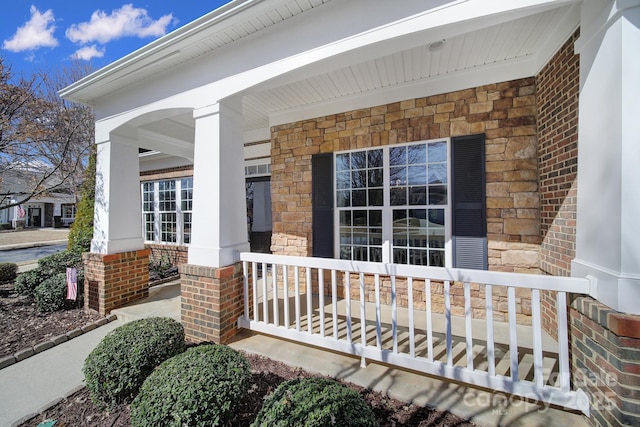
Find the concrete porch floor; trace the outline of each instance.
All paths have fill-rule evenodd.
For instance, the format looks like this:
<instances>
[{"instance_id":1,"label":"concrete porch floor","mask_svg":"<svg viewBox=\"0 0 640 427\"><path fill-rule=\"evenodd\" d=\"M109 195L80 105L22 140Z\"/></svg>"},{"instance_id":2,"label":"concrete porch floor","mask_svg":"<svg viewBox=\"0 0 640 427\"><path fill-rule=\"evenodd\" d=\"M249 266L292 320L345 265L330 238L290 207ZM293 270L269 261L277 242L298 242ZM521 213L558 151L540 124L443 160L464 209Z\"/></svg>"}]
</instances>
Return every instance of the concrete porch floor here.
<instances>
[{"instance_id":1,"label":"concrete porch floor","mask_svg":"<svg viewBox=\"0 0 640 427\"><path fill-rule=\"evenodd\" d=\"M482 426L538 426L543 427L586 426L590 425L583 415L494 392L481 390L423 375L417 372L400 369L380 363L369 362L363 369L359 358L349 356L241 329L229 346L250 353L259 354L287 364L301 368L309 372L336 378L378 391L390 397L421 406L427 405L448 411ZM178 280L150 288L150 297L142 301L113 311L123 322L145 317L167 316L180 320L180 285Z\"/></svg>"}]
</instances>

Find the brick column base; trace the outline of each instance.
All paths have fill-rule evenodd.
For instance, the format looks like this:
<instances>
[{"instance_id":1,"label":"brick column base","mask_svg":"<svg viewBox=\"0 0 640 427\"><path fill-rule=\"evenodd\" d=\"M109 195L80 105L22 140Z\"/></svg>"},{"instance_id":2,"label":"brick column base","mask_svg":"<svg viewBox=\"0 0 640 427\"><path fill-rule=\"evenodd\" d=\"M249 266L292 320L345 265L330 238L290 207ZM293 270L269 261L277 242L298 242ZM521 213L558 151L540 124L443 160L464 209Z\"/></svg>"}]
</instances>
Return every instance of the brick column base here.
<instances>
[{"instance_id":1,"label":"brick column base","mask_svg":"<svg viewBox=\"0 0 640 427\"><path fill-rule=\"evenodd\" d=\"M83 259L85 272L84 291L84 304L85 308L98 311L102 315L106 315L114 309L121 307L128 303L144 298L148 296L149 268L149 249L112 254L83 253Z\"/></svg>"},{"instance_id":2,"label":"brick column base","mask_svg":"<svg viewBox=\"0 0 640 427\"><path fill-rule=\"evenodd\" d=\"M195 343L209 341L221 344L228 343L237 332L237 320L243 313L244 309L243 288L244 284L243 277L242 263L237 263L232 265L218 268L184 264L179 267L181 278L181 320L184 327L186 339Z\"/></svg>"},{"instance_id":3,"label":"brick column base","mask_svg":"<svg viewBox=\"0 0 640 427\"><path fill-rule=\"evenodd\" d=\"M570 309L572 366L574 385L586 392L589 396L591 408L590 424L597 426L640 426L640 316L622 314L589 297L578 297L572 303Z\"/></svg>"}]
</instances>

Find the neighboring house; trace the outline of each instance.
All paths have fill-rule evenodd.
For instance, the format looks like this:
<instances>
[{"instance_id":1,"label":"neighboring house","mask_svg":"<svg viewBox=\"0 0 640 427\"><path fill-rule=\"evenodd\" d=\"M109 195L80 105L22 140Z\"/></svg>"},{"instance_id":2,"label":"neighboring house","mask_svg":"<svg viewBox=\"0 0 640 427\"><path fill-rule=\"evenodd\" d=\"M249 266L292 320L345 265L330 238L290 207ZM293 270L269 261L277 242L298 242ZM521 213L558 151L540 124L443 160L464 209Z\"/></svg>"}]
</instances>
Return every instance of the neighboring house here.
<instances>
[{"instance_id":1,"label":"neighboring house","mask_svg":"<svg viewBox=\"0 0 640 427\"><path fill-rule=\"evenodd\" d=\"M0 204L0 224L8 224L12 228L35 227L67 227L71 225L75 218L76 204L74 195L60 192L49 192L45 195L34 197L22 204L15 205L15 203L25 197L29 189L27 184L32 177L29 172L12 170L4 173L0 185L0 197L4 202Z\"/></svg>"},{"instance_id":2,"label":"neighboring house","mask_svg":"<svg viewBox=\"0 0 640 427\"><path fill-rule=\"evenodd\" d=\"M144 271L150 255L144 244L189 249L182 270L182 320L189 339L225 341L235 334L236 325L393 363L582 410L594 425L638 424L640 369L640 198L638 193L640 148L634 121L640 114L640 1L587 0L439 1L330 0L235 0L60 91L63 97L96 108L97 179L94 239L87 263L88 306L104 312L147 294ZM435 364L429 337L427 361L392 351L352 342L352 316L348 307L348 343L300 327L300 305L296 305L297 330L278 324L278 303L271 310L266 302L289 289L294 279L298 304L302 291L309 307L326 293L359 301L363 320L367 304L413 307L445 314L448 361ZM542 370L541 330L557 343L561 390L549 390L536 370L534 386L518 378L517 323L534 329L533 364ZM473 369L472 320L489 318L510 327L511 378L493 373L493 347L486 338L489 368ZM451 357L451 315L467 320L466 369L455 367ZM270 231L270 255L249 254L249 230ZM243 284L243 274L255 278L271 264L275 286ZM254 205L247 220L247 199ZM426 291L413 289L415 278ZM336 285L335 272L346 272Z\"/></svg>"}]
</instances>

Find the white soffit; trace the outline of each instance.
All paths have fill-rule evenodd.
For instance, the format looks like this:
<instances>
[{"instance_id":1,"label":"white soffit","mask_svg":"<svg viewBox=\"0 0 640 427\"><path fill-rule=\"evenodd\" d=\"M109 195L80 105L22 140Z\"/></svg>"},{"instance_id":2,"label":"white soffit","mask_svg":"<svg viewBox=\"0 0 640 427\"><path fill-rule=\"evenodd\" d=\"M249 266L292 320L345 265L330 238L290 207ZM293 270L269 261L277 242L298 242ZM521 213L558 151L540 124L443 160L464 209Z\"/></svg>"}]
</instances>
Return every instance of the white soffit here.
<instances>
[{"instance_id":1,"label":"white soffit","mask_svg":"<svg viewBox=\"0 0 640 427\"><path fill-rule=\"evenodd\" d=\"M463 34L447 39L441 49L431 53L427 44L375 58L276 87L248 93L243 100L243 112L245 119L245 129L263 129L271 126L348 110L387 103L415 97L426 96L479 85L536 75L541 67L577 27L579 16L579 6L570 5Z\"/></svg>"}]
</instances>

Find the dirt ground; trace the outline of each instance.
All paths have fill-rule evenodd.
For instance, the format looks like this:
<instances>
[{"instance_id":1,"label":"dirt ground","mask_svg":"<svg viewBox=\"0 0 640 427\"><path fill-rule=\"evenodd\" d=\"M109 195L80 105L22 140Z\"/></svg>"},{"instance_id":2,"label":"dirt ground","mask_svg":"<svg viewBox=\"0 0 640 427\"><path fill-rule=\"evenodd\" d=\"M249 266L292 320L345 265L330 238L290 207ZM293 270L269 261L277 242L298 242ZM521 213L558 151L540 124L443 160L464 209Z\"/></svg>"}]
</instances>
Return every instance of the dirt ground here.
<instances>
[{"instance_id":1,"label":"dirt ground","mask_svg":"<svg viewBox=\"0 0 640 427\"><path fill-rule=\"evenodd\" d=\"M372 409L381 427L404 426L426 427L447 426L471 427L475 425L449 413L412 405L396 400L388 398L381 394L359 387L348 384L360 394ZM122 405L109 412L100 411L91 401L87 389L82 389L44 413L22 424L21 427L36 427L45 420L58 420L57 426L75 426L128 427L130 423L130 409L128 405ZM300 369L260 356L244 354L251 366L252 374L247 395L239 405L236 416L230 425L239 427L250 426L262 406L265 397L274 390L281 382L291 379L312 376Z\"/></svg>"},{"instance_id":2,"label":"dirt ground","mask_svg":"<svg viewBox=\"0 0 640 427\"><path fill-rule=\"evenodd\" d=\"M90 323L101 317L95 313L86 313L81 309L77 309L45 314L38 313L34 302L15 293L12 284L0 285L0 338L0 357L30 346ZM109 412L102 411L91 401L87 389L82 389L41 414L22 424L22 427L35 427L45 420L57 420L56 427L86 426L97 427L128 427L130 412L128 405L122 405ZM473 426L473 424L448 413L429 408L411 405L356 386L350 385L360 393L373 410L381 426L417 426L421 427L434 426ZM246 398L241 402L232 426L249 426L255 418L262 405L264 398L282 382L294 378L311 376L307 372L261 356L245 354L252 367L252 378Z\"/></svg>"}]
</instances>

